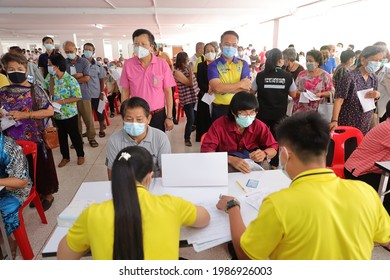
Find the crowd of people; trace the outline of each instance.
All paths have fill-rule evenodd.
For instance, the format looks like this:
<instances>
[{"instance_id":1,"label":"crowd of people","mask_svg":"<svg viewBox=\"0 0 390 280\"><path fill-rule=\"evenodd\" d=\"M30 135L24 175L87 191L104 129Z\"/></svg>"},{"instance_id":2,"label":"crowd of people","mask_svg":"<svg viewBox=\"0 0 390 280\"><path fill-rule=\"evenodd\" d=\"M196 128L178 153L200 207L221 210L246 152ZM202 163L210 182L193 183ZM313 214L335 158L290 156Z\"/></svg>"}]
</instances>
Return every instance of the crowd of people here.
<instances>
[{"instance_id":1,"label":"crowd of people","mask_svg":"<svg viewBox=\"0 0 390 280\"><path fill-rule=\"evenodd\" d=\"M0 76L1 117L13 119L16 123L3 132L9 139L34 141L38 147L36 185L45 211L51 207L59 185L52 151L45 146L42 133L50 118L58 130L62 159L56 167L63 168L70 162L69 137L77 156L77 165L85 163L84 136L92 148L99 147L96 136L105 137L105 111L99 112L99 103L108 100L110 117L114 117L119 103L123 127L108 138L106 149L107 174L112 185L113 199L106 203L89 207L80 217L59 245L58 258L79 259L90 249L95 259L178 259L178 237L180 225L202 227L208 224L210 216L203 207L172 197L160 197L147 193L151 178L162 176L161 155L171 153L171 144L165 132L173 129L177 123L175 97L187 116L182 143L192 147L191 134L195 131L195 141L201 142L201 152L228 152L229 171L251 173L248 159L258 164L268 162L271 169L282 169L293 180L289 189L271 195L265 199L257 218L246 228L242 221L239 202L234 197L222 196L216 207L229 214L234 250L238 258L267 259L369 259L374 241L389 249L390 238L390 197L385 198L384 208L375 191L379 186L380 170L374 166L374 162L390 160L390 137L384 137L390 133L390 96L388 66L389 52L385 43L379 42L364 48L361 52L353 51L353 44L343 51L343 44L329 45L297 53L293 44L282 50L263 48L259 54L251 45L245 48L239 45L239 35L230 29L222 34L219 42L197 43L194 56L182 51L171 58L156 44L154 36L148 29L137 29L132 35L134 50L133 57L113 61L95 56L95 46L91 43L84 43L81 54L74 41L65 41L62 45L63 52L55 48L53 37L44 37L42 41L45 51L35 58L17 46L11 48L1 59L3 72ZM357 127L365 136L363 142L355 151L345 165L345 175L354 181L340 179L324 164L331 133L340 125ZM6 205L6 197L15 192L21 204L26 196L19 193L19 187L29 188L25 172L16 174L4 173L2 178L14 176L21 180L17 186L5 183L6 188L0 191L0 208L11 235L18 206L13 208L13 221L7 221L7 214L2 206ZM375 103L377 109L364 110L358 95L363 91L363 97ZM333 110L327 117L318 113L321 105L333 104ZM160 220L175 224L168 231L161 231ZM380 125L372 125L374 114L379 115ZM361 227L365 234L357 236L354 227ZM99 123L98 134L94 126L94 113ZM160 250L154 249L168 240L169 244ZM107 211L106 220L101 220L101 211ZM126 231L113 231L126 224ZM340 195L346 207L339 207ZM342 194L335 194L342 185ZM324 216L324 209L333 209ZM165 211L157 211L151 204ZM90 233L90 224L96 230ZM82 120L86 129L83 134Z\"/></svg>"}]
</instances>

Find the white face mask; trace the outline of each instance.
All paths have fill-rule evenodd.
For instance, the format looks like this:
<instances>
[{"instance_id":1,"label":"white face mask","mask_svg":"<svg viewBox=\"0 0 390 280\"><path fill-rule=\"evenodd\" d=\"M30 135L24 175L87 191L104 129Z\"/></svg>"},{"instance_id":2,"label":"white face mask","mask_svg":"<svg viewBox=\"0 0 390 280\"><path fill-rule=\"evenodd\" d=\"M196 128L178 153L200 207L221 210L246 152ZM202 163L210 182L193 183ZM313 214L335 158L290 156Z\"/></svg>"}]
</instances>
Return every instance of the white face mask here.
<instances>
[{"instance_id":1,"label":"white face mask","mask_svg":"<svg viewBox=\"0 0 390 280\"><path fill-rule=\"evenodd\" d=\"M216 54L215 52L210 52L205 54L205 58L209 61L211 61L215 60Z\"/></svg>"},{"instance_id":2,"label":"white face mask","mask_svg":"<svg viewBox=\"0 0 390 280\"><path fill-rule=\"evenodd\" d=\"M282 168L283 173L289 178L290 178L290 177L286 170L288 161L289 159L288 151L286 147L284 146L280 147L283 149L286 154L286 161L283 167L281 157L282 152L280 149L279 154L279 162Z\"/></svg>"},{"instance_id":3,"label":"white face mask","mask_svg":"<svg viewBox=\"0 0 390 280\"><path fill-rule=\"evenodd\" d=\"M144 48L141 46L135 46L134 49L134 51L139 59L141 59L149 55L149 53L150 53L148 49Z\"/></svg>"}]
</instances>

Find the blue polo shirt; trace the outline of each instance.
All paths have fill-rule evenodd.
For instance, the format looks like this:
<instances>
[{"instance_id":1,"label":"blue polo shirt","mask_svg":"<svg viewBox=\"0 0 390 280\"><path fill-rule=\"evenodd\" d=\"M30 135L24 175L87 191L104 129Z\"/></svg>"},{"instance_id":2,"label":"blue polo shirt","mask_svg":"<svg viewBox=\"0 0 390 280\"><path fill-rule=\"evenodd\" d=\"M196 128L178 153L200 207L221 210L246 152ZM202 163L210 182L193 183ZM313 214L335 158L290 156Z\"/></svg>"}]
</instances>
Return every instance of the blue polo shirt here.
<instances>
[{"instance_id":1,"label":"blue polo shirt","mask_svg":"<svg viewBox=\"0 0 390 280\"><path fill-rule=\"evenodd\" d=\"M329 73L330 74L332 74L334 68L335 69L337 67L336 62L334 57L330 57L320 68Z\"/></svg>"},{"instance_id":2,"label":"blue polo shirt","mask_svg":"<svg viewBox=\"0 0 390 280\"><path fill-rule=\"evenodd\" d=\"M66 61L66 70L70 75L71 73L71 67L74 66L76 70L76 73L81 73L85 76L90 76L90 64L88 60L84 58L77 56L77 61L73 64L71 60L67 58ZM91 93L89 89L88 83L80 83L80 87L83 101L84 100L91 100Z\"/></svg>"},{"instance_id":3,"label":"blue polo shirt","mask_svg":"<svg viewBox=\"0 0 390 280\"><path fill-rule=\"evenodd\" d=\"M220 79L221 83L225 83L229 84L238 83L242 79L246 77L250 79L250 73L248 64L245 60L235 57L233 58L232 62L228 64L222 55L212 62L208 67L208 79L209 81L215 78ZM223 93L219 94L216 94L213 103L221 105L229 105L234 93Z\"/></svg>"}]
</instances>

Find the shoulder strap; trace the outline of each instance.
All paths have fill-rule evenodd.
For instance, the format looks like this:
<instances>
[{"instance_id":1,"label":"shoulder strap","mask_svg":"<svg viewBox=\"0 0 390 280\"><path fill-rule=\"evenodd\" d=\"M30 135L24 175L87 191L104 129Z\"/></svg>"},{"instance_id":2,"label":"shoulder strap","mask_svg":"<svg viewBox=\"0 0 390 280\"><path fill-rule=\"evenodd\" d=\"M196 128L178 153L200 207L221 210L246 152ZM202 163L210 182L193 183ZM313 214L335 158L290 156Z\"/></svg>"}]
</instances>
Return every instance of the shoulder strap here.
<instances>
[{"instance_id":1,"label":"shoulder strap","mask_svg":"<svg viewBox=\"0 0 390 280\"><path fill-rule=\"evenodd\" d=\"M51 74L50 76L50 80L49 91L49 98L51 101L54 94L54 78Z\"/></svg>"}]
</instances>

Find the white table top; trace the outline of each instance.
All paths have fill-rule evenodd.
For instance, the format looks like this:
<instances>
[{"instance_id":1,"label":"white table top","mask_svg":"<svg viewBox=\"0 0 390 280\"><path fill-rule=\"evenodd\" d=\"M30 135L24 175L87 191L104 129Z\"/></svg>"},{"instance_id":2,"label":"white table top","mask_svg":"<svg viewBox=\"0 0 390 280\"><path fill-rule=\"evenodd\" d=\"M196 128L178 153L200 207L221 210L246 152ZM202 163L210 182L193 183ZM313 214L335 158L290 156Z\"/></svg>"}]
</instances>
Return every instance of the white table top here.
<instances>
[{"instance_id":1,"label":"white table top","mask_svg":"<svg viewBox=\"0 0 390 280\"><path fill-rule=\"evenodd\" d=\"M228 186L216 187L172 187L168 188L163 186L161 178L154 179L149 190L152 193L157 195L168 194L181 197L190 201L195 204L214 203L218 202L220 194L226 194L237 197L239 199L243 199L245 195L244 191L237 185L236 181L239 181L245 188L248 194L261 190L267 193L272 193L289 186L291 180L285 176L281 170L270 170L268 171L255 171L248 174L238 173L228 173L229 181ZM74 198L74 199L91 199L98 203L108 200L112 198L111 191L111 181L103 181L101 182L86 182L82 183ZM66 233L68 229L63 227L57 227L41 253L44 257L55 256L59 242ZM241 211L244 222L247 226L257 216L258 212L253 207L246 203L241 203ZM245 187L248 179L254 179L259 181L259 185L256 189Z\"/></svg>"},{"instance_id":2,"label":"white table top","mask_svg":"<svg viewBox=\"0 0 390 280\"><path fill-rule=\"evenodd\" d=\"M387 172L390 172L390 161L385 161L383 162L376 162L375 165L383 170Z\"/></svg>"}]
</instances>

